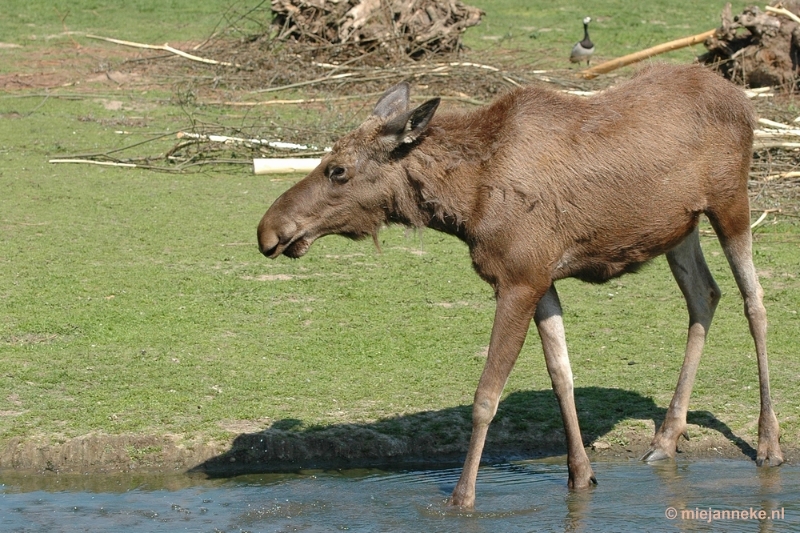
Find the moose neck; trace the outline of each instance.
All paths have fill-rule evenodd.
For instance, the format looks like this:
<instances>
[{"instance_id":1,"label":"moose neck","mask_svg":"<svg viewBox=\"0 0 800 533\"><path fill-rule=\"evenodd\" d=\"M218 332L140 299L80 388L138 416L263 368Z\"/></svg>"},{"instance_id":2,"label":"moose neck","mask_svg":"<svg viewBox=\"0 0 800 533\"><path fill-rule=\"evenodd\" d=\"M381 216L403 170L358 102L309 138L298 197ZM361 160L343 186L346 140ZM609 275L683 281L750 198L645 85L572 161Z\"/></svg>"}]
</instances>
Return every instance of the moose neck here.
<instances>
[{"instance_id":1,"label":"moose neck","mask_svg":"<svg viewBox=\"0 0 800 533\"><path fill-rule=\"evenodd\" d=\"M404 179L395 189L394 205L388 214L389 221L417 227L429 227L458 237L467 243L471 242L476 194L482 172L480 168L492 153L492 129L485 127L486 122L479 117L487 110L482 108L467 115L445 114L435 117L424 137L399 158L398 163ZM485 125L478 129L477 124Z\"/></svg>"}]
</instances>

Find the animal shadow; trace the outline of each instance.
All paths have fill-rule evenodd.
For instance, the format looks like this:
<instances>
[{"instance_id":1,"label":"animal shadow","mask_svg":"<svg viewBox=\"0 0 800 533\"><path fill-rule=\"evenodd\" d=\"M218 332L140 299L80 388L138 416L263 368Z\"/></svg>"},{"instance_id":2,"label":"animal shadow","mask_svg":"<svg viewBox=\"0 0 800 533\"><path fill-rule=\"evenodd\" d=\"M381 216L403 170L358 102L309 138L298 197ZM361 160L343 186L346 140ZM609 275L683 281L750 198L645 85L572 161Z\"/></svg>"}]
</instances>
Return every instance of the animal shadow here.
<instances>
[{"instance_id":1,"label":"animal shadow","mask_svg":"<svg viewBox=\"0 0 800 533\"><path fill-rule=\"evenodd\" d=\"M460 464L465 456L471 432L472 405L463 405L443 409L390 417L367 423L347 423L328 426L307 426L299 419L278 420L262 431L237 435L228 450L205 461L191 470L212 477L226 477L249 473L285 472L311 468L418 467L435 467ZM557 403L551 390L513 392L503 399L489 431L484 452L484 463L562 455L566 453L563 428ZM598 387L581 387L574 390L585 445L607 436L618 422L625 419L651 420L658 428L667 410L659 407L649 398L628 390ZM744 455L755 458L755 450L722 422L707 411L691 411L687 421L718 431L740 449ZM648 433L642 440L646 442L653 436ZM645 453L646 443L643 449L633 451Z\"/></svg>"}]
</instances>

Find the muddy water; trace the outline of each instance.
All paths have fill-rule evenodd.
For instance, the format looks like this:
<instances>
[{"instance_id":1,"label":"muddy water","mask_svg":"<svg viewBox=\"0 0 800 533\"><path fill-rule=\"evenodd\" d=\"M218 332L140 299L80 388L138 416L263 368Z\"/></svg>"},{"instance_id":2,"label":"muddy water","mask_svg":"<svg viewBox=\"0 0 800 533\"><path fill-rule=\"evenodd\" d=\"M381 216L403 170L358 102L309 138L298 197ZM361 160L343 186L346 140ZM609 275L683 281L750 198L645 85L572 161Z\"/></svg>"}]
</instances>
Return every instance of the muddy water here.
<instances>
[{"instance_id":1,"label":"muddy water","mask_svg":"<svg viewBox=\"0 0 800 533\"><path fill-rule=\"evenodd\" d=\"M752 462L728 460L680 461L649 465L635 461L594 463L600 484L592 490L570 493L566 487L567 473L563 458L487 466L480 470L476 511L462 512L446 507L445 501L456 482L461 469L416 470L388 472L375 470L307 471L290 475L254 475L218 480L184 475L154 476L95 476L23 475L0 471L0 531L41 532L102 531L149 532L164 531L228 532L341 531L366 532L488 532L579 531L593 532L644 531L749 531L769 532L800 531L800 468L792 465L760 470Z\"/></svg>"}]
</instances>

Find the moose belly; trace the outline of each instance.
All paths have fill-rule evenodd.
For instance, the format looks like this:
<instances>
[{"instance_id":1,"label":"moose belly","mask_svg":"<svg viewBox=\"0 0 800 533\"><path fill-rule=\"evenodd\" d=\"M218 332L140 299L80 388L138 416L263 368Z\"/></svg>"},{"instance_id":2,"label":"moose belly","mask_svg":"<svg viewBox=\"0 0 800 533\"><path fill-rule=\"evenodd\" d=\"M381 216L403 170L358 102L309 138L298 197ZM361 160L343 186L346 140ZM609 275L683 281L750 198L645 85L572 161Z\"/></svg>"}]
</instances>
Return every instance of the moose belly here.
<instances>
[{"instance_id":1,"label":"moose belly","mask_svg":"<svg viewBox=\"0 0 800 533\"><path fill-rule=\"evenodd\" d=\"M572 277L592 283L601 283L628 273L635 272L652 259L672 249L685 239L697 225L697 216L691 216L681 224L677 224L673 232L661 235L641 233L634 238L627 239L625 234L619 234L612 240L603 231L593 232L592 236L577 242L564 253L556 264L552 276L554 280Z\"/></svg>"}]
</instances>

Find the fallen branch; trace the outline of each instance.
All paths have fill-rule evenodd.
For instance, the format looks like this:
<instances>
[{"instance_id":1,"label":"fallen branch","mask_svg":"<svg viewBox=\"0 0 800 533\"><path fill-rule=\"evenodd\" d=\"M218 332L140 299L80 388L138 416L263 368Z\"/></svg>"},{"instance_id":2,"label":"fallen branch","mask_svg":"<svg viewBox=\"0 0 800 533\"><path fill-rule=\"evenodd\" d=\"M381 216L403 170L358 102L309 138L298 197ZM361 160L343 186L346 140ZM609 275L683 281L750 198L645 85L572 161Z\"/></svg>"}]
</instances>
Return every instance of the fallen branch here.
<instances>
[{"instance_id":1,"label":"fallen branch","mask_svg":"<svg viewBox=\"0 0 800 533\"><path fill-rule=\"evenodd\" d=\"M271 87L255 90L250 92L254 94L279 91L316 84L325 83L332 81L338 81L356 75L355 73L341 73L311 80L304 81L285 85L276 87Z\"/></svg>"},{"instance_id":2,"label":"fallen branch","mask_svg":"<svg viewBox=\"0 0 800 533\"><path fill-rule=\"evenodd\" d=\"M86 159L51 159L47 162L54 164L65 163L90 164L105 166L123 167L130 168L137 168L141 166L133 163L125 163L106 161L98 161Z\"/></svg>"},{"instance_id":3,"label":"fallen branch","mask_svg":"<svg viewBox=\"0 0 800 533\"><path fill-rule=\"evenodd\" d=\"M794 137L800 137L800 129L769 130L758 129L754 131L755 138L771 138Z\"/></svg>"},{"instance_id":4,"label":"fallen branch","mask_svg":"<svg viewBox=\"0 0 800 533\"><path fill-rule=\"evenodd\" d=\"M214 101L204 102L204 105L220 105L240 107L249 107L278 105L297 105L315 103L328 103L338 101L357 99L361 99L368 97L377 96L383 94L382 92L376 92L363 94L326 98L289 99L280 99L260 101Z\"/></svg>"},{"instance_id":5,"label":"fallen branch","mask_svg":"<svg viewBox=\"0 0 800 533\"><path fill-rule=\"evenodd\" d=\"M765 11L773 13L783 15L789 18L799 24L800 24L800 17L790 11L786 9L781 7L765 6Z\"/></svg>"},{"instance_id":6,"label":"fallen branch","mask_svg":"<svg viewBox=\"0 0 800 533\"><path fill-rule=\"evenodd\" d=\"M481 69L489 70L495 72L500 72L499 68L488 65L469 62L451 62L448 66L457 67L473 67Z\"/></svg>"},{"instance_id":7,"label":"fallen branch","mask_svg":"<svg viewBox=\"0 0 800 533\"><path fill-rule=\"evenodd\" d=\"M278 105L297 105L319 103L329 103L338 101L353 100L358 100L383 94L383 92L370 92L361 94L345 96L325 98L291 99L281 99L258 101L211 101L203 102L203 105L221 105L237 107L252 107ZM480 106L486 104L486 102L465 96L437 96L444 101L456 101ZM429 99L429 97L422 95L412 96L412 100L422 100Z\"/></svg>"},{"instance_id":8,"label":"fallen branch","mask_svg":"<svg viewBox=\"0 0 800 533\"><path fill-rule=\"evenodd\" d=\"M644 60L653 56L672 51L697 44L702 42L709 37L713 36L716 30L709 30L700 34L675 40L652 47L644 50L602 63L596 66L584 70L579 74L586 79L592 79L598 76L628 65L634 63Z\"/></svg>"},{"instance_id":9,"label":"fallen branch","mask_svg":"<svg viewBox=\"0 0 800 533\"><path fill-rule=\"evenodd\" d=\"M800 149L800 142L794 142L772 141L767 140L759 141L761 140L756 140L753 145L753 150L758 150L771 148L796 149Z\"/></svg>"},{"instance_id":10,"label":"fallen branch","mask_svg":"<svg viewBox=\"0 0 800 533\"><path fill-rule=\"evenodd\" d=\"M753 146L754 150L769 148L778 148L793 149L800 148L800 138L800 129L789 125L769 120L769 119L760 118L758 122L769 127L769 129L756 129L754 132L754 141Z\"/></svg>"},{"instance_id":11,"label":"fallen branch","mask_svg":"<svg viewBox=\"0 0 800 533\"><path fill-rule=\"evenodd\" d=\"M178 173L183 169L177 168L171 168L145 164L140 164L120 162L110 161L100 161L89 159L51 159L47 162L55 164L61 163L78 164L87 164L103 166L107 166L127 168L133 168L173 173Z\"/></svg>"},{"instance_id":12,"label":"fallen branch","mask_svg":"<svg viewBox=\"0 0 800 533\"><path fill-rule=\"evenodd\" d=\"M758 87L760 88L745 89L744 91L748 98L773 97L774 95L773 89L770 87Z\"/></svg>"},{"instance_id":13,"label":"fallen branch","mask_svg":"<svg viewBox=\"0 0 800 533\"><path fill-rule=\"evenodd\" d=\"M192 139L204 142L217 142L229 144L241 144L260 145L267 146L272 148L290 150L309 150L320 151L318 147L278 141L270 141L263 139L249 139L237 137L233 137L218 135L209 135L186 132L178 132L176 137L180 139L185 138ZM325 148L324 151L330 151L330 148Z\"/></svg>"},{"instance_id":14,"label":"fallen branch","mask_svg":"<svg viewBox=\"0 0 800 533\"><path fill-rule=\"evenodd\" d=\"M317 158L258 158L253 160L253 167L255 175L274 174L306 173L311 171L320 164L321 159Z\"/></svg>"},{"instance_id":15,"label":"fallen branch","mask_svg":"<svg viewBox=\"0 0 800 533\"><path fill-rule=\"evenodd\" d=\"M791 129L792 126L764 118L759 118L758 121L759 123L773 128L786 129Z\"/></svg>"},{"instance_id":16,"label":"fallen branch","mask_svg":"<svg viewBox=\"0 0 800 533\"><path fill-rule=\"evenodd\" d=\"M783 173L770 175L764 177L759 180L764 181L774 181L779 179L796 178L800 177L800 172L796 171L791 171Z\"/></svg>"},{"instance_id":17,"label":"fallen branch","mask_svg":"<svg viewBox=\"0 0 800 533\"><path fill-rule=\"evenodd\" d=\"M92 159L68 159L51 159L47 162L54 164L66 163L69 164L85 164L126 168L132 168L157 171L171 173L181 173L189 167L217 164L250 164L250 160L232 159L227 159L207 160L181 163L174 167L166 167L148 164L113 161L100 161Z\"/></svg>"},{"instance_id":18,"label":"fallen branch","mask_svg":"<svg viewBox=\"0 0 800 533\"><path fill-rule=\"evenodd\" d=\"M111 38L87 34L86 37L88 38L100 40L131 47L166 51L193 61L209 64L242 68L241 65L228 62L214 60L193 55L172 47L167 44L161 45L152 45L127 41Z\"/></svg>"},{"instance_id":19,"label":"fallen branch","mask_svg":"<svg viewBox=\"0 0 800 533\"><path fill-rule=\"evenodd\" d=\"M755 228L763 222L769 214L774 213L781 213L781 209L775 208L771 209L765 209L758 219L750 226L751 230Z\"/></svg>"},{"instance_id":20,"label":"fallen branch","mask_svg":"<svg viewBox=\"0 0 800 533\"><path fill-rule=\"evenodd\" d=\"M758 226L766 218L768 214L765 210L760 217L753 223L750 225L751 230Z\"/></svg>"}]
</instances>

